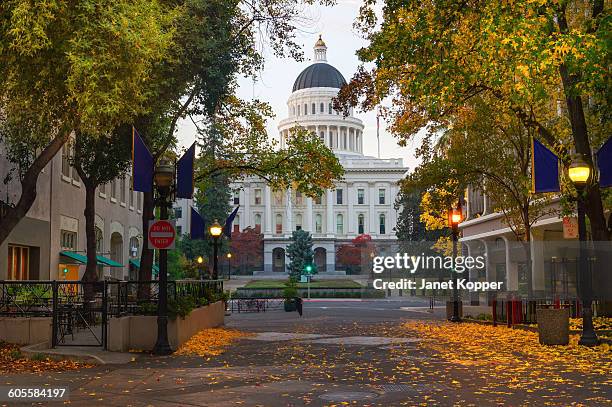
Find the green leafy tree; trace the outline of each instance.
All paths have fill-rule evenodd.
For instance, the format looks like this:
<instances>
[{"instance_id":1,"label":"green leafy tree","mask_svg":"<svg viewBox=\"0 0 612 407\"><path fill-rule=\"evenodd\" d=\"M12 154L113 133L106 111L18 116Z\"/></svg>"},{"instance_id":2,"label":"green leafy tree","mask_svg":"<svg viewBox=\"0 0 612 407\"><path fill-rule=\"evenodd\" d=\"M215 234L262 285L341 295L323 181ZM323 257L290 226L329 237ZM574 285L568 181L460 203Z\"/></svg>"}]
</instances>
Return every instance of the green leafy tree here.
<instances>
[{"instance_id":1,"label":"green leafy tree","mask_svg":"<svg viewBox=\"0 0 612 407\"><path fill-rule=\"evenodd\" d=\"M17 168L22 191L19 200L0 221L0 243L4 241L36 200L36 185L40 172L61 149L74 131L98 138L123 123L129 123L134 116L145 111L150 95L152 66L164 58L173 38L174 8L156 0L112 0L67 2L59 0L40 1L20 0L8 0L0 3L0 113L0 134L7 147L7 157Z\"/></svg>"},{"instance_id":2,"label":"green leafy tree","mask_svg":"<svg viewBox=\"0 0 612 407\"><path fill-rule=\"evenodd\" d=\"M129 167L131 146L130 140L131 126L126 125L117 128L107 136L93 137L77 132L72 150L71 163L77 171L85 189L85 208L84 213L85 221L87 265L82 281L97 281L97 254L95 226L95 218L96 188L114 180L119 176L124 174Z\"/></svg>"},{"instance_id":3,"label":"green leafy tree","mask_svg":"<svg viewBox=\"0 0 612 407\"><path fill-rule=\"evenodd\" d=\"M608 50L611 19L609 5L602 0L553 1L537 0L470 2L451 0L420 1L412 0L400 2L386 1L381 22L377 21L372 2L367 2L361 11L358 24L369 41L368 46L359 51L360 60L376 65L371 71L361 68L347 87L342 90L339 101L346 105L360 104L366 109L372 109L383 99L392 100L392 106L384 112L391 121L391 129L403 143L426 125L447 126L454 123L453 116L477 97L496 108L495 113L509 114L559 153L566 166L570 160L568 152L573 148L592 165L592 147L600 146L611 133L608 104L609 98ZM609 240L601 192L595 183L588 188L586 203L592 233L594 240Z\"/></svg>"},{"instance_id":4,"label":"green leafy tree","mask_svg":"<svg viewBox=\"0 0 612 407\"><path fill-rule=\"evenodd\" d=\"M288 266L290 279L293 281L297 281L303 273L306 265L314 265L313 258L314 260L314 255L312 237L309 233L303 230L297 230L292 233L292 243L287 246L287 255L291 261Z\"/></svg>"}]
</instances>

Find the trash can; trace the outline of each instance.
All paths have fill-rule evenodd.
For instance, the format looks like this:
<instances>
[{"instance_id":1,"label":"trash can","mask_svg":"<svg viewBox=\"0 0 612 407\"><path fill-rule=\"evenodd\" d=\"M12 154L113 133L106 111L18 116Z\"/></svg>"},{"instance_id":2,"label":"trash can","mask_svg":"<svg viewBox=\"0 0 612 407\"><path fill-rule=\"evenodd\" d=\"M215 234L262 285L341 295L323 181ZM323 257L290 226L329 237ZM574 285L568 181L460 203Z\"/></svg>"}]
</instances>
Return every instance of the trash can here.
<instances>
[{"instance_id":1,"label":"trash can","mask_svg":"<svg viewBox=\"0 0 612 407\"><path fill-rule=\"evenodd\" d=\"M538 308L536 311L539 339L540 344L549 345L567 345L569 342L569 308Z\"/></svg>"}]
</instances>

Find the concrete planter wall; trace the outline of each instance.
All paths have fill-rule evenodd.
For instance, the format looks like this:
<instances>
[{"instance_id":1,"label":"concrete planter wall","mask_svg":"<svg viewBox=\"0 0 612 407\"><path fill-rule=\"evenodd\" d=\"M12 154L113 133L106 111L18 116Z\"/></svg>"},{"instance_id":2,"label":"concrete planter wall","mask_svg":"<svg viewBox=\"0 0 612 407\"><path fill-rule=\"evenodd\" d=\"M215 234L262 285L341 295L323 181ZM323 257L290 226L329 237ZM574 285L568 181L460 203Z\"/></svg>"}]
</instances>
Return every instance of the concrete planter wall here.
<instances>
[{"instance_id":1,"label":"concrete planter wall","mask_svg":"<svg viewBox=\"0 0 612 407\"><path fill-rule=\"evenodd\" d=\"M30 318L26 317L6 317L0 319L0 340L11 343L27 345L36 344L46 342L50 347L52 339L52 317L34 317Z\"/></svg>"},{"instance_id":2,"label":"concrete planter wall","mask_svg":"<svg viewBox=\"0 0 612 407\"><path fill-rule=\"evenodd\" d=\"M126 316L118 318L109 318L108 333L108 351L127 351L131 349L142 350L152 350L155 344L157 336L157 316ZM200 330L220 326L224 323L225 306L222 300L206 306L195 309L188 315L184 319L180 317L168 320L168 334L171 347L175 350Z\"/></svg>"}]
</instances>

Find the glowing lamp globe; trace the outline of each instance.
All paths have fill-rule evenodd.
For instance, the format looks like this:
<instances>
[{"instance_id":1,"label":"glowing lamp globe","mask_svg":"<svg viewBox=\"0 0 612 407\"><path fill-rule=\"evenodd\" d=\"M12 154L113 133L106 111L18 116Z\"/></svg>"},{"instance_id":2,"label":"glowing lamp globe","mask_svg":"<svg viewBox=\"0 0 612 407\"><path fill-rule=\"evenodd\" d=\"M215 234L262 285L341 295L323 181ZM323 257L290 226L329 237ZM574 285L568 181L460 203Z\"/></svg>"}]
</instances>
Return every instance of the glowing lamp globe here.
<instances>
[{"instance_id":1,"label":"glowing lamp globe","mask_svg":"<svg viewBox=\"0 0 612 407\"><path fill-rule=\"evenodd\" d=\"M590 178L591 174L591 169L589 165L585 161L580 158L573 159L573 161L568 170L568 175L571 180L577 187L581 187L587 184Z\"/></svg>"},{"instance_id":2,"label":"glowing lamp globe","mask_svg":"<svg viewBox=\"0 0 612 407\"><path fill-rule=\"evenodd\" d=\"M198 264L202 264L204 260L202 256L198 256L197 261Z\"/></svg>"},{"instance_id":3,"label":"glowing lamp globe","mask_svg":"<svg viewBox=\"0 0 612 407\"><path fill-rule=\"evenodd\" d=\"M216 238L220 236L221 235L223 230L221 226L216 219L213 224L210 226L209 231L211 235L212 236Z\"/></svg>"}]
</instances>

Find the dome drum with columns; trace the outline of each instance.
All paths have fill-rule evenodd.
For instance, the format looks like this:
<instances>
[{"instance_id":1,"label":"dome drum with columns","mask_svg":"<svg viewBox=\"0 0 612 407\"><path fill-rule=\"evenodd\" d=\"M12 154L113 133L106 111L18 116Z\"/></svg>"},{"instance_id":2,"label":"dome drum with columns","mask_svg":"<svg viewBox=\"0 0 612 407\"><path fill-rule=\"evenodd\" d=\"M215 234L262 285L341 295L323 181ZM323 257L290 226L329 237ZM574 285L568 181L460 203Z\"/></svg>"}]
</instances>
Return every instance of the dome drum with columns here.
<instances>
[{"instance_id":1,"label":"dome drum with columns","mask_svg":"<svg viewBox=\"0 0 612 407\"><path fill-rule=\"evenodd\" d=\"M369 234L379 247L379 252L393 252L396 246L395 227L397 220L397 212L394 208L394 202L399 190L398 181L403 178L407 170L400 159L381 159L364 155L364 126L361 120L353 116L352 109L346 117L332 109L332 100L346 81L340 72L327 62L327 46L320 37L314 48L314 62L298 75L287 103L289 116L279 122L279 129L282 148L297 125L316 133L336 155L345 170L344 178L336 183L336 188L328 191L317 199L308 198L295 191L274 191L261 179L253 177L231 185L236 190L232 204L240 203L236 227L243 229L247 227L259 228L264 236L264 269L261 273L284 273L289 262L286 256L286 248L291 242L291 233L299 228L312 233L315 253L315 261L318 271L329 274L343 274L342 265L336 265L336 252L339 246L349 242L360 234ZM376 142L373 136L369 142Z\"/></svg>"}]
</instances>

